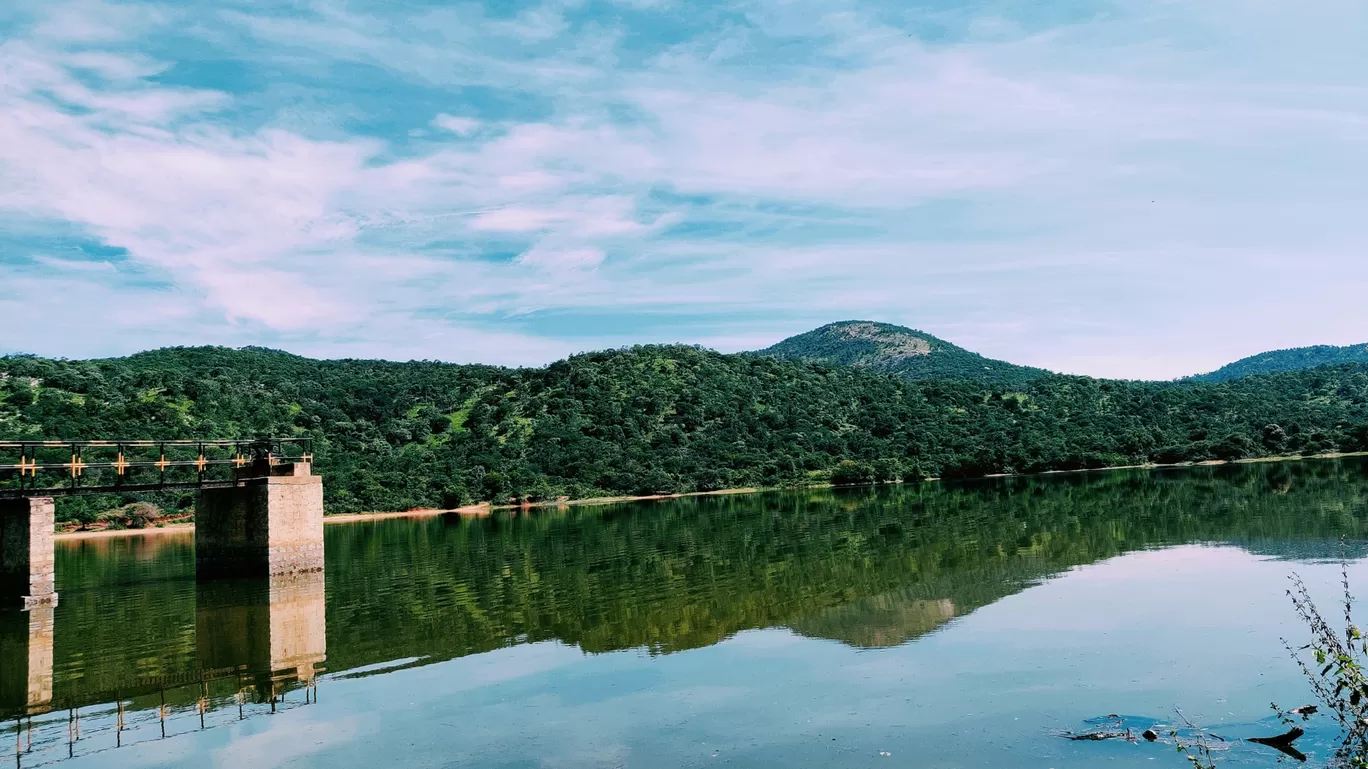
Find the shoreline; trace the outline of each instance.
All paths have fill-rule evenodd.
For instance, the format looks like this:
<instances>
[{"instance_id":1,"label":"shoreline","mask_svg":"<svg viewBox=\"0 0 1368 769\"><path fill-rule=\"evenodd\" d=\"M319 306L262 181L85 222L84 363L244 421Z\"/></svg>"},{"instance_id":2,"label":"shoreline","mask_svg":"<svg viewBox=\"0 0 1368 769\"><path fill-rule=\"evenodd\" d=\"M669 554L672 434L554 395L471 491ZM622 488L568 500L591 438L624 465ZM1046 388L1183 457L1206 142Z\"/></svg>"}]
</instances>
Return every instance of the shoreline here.
<instances>
[{"instance_id":1,"label":"shoreline","mask_svg":"<svg viewBox=\"0 0 1368 769\"><path fill-rule=\"evenodd\" d=\"M470 517L486 517L497 511L594 506L695 497L752 494L773 491L793 491L836 487L830 483L787 487L744 487L711 491L668 494L585 498L576 500L494 505L490 503L468 505L453 509L417 509L406 511L338 514L324 517L324 525L353 523L400 518L424 518L453 514ZM1035 473L992 474L979 477L987 479L1109 472L1123 470L1145 470L1332 459L1368 456L1368 451L1331 453L1308 456L1291 455L1251 458L1230 461L1216 460L1170 464L1142 464L1071 470L1052 470ZM159 527L113 530L56 532L55 539L71 541L110 538L124 536L193 533L194 523L175 523ZM919 483L940 482L941 478L929 477ZM964 478L955 481L971 481L979 478ZM881 484L861 484L873 486Z\"/></svg>"},{"instance_id":2,"label":"shoreline","mask_svg":"<svg viewBox=\"0 0 1368 769\"><path fill-rule=\"evenodd\" d=\"M452 509L441 509L421 508L405 511L394 511L363 513L353 513L324 516L324 525L348 523L395 518L421 518L452 514L473 517L482 517L490 515L492 507L487 503L480 503Z\"/></svg>"},{"instance_id":3,"label":"shoreline","mask_svg":"<svg viewBox=\"0 0 1368 769\"><path fill-rule=\"evenodd\" d=\"M140 529L108 529L93 531L84 531L56 532L54 538L59 541L75 541L104 539L135 535L151 535L184 534L194 533L194 523L176 523L158 527L154 526Z\"/></svg>"}]
</instances>

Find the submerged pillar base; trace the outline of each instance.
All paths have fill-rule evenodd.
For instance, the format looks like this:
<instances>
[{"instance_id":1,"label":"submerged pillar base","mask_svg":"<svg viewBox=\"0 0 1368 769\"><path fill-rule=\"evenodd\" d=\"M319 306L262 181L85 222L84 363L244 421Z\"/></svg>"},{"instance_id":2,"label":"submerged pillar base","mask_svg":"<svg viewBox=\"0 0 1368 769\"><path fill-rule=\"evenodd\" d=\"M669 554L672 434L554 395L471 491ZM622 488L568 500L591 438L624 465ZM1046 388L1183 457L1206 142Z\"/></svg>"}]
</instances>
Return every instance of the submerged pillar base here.
<instances>
[{"instance_id":1,"label":"submerged pillar base","mask_svg":"<svg viewBox=\"0 0 1368 769\"><path fill-rule=\"evenodd\" d=\"M30 608L55 604L58 598L55 588L55 511L53 499L49 497L0 499L0 606Z\"/></svg>"},{"instance_id":2,"label":"submerged pillar base","mask_svg":"<svg viewBox=\"0 0 1368 769\"><path fill-rule=\"evenodd\" d=\"M321 477L308 475L306 464L302 474L271 476L243 480L235 487L202 489L197 493L195 513L196 579L266 577L321 571L324 564L323 541L323 493Z\"/></svg>"}]
</instances>

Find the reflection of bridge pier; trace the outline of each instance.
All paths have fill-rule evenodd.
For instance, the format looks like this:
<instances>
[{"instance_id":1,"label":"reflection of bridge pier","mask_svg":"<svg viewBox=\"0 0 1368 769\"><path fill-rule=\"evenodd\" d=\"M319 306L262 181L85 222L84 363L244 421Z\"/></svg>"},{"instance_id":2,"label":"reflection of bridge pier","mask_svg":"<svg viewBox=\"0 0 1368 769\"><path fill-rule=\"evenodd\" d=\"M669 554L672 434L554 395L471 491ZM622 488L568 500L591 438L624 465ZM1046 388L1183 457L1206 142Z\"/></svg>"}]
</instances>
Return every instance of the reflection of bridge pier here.
<instances>
[{"instance_id":1,"label":"reflection of bridge pier","mask_svg":"<svg viewBox=\"0 0 1368 769\"><path fill-rule=\"evenodd\" d=\"M0 604L18 605L26 608L56 602L55 582L54 501L49 497L0 499Z\"/></svg>"},{"instance_id":2,"label":"reflection of bridge pier","mask_svg":"<svg viewBox=\"0 0 1368 769\"><path fill-rule=\"evenodd\" d=\"M35 607L26 611L0 611L0 713L34 713L48 710L53 698L54 636L54 608L51 604Z\"/></svg>"},{"instance_id":3,"label":"reflection of bridge pier","mask_svg":"<svg viewBox=\"0 0 1368 769\"><path fill-rule=\"evenodd\" d=\"M196 653L194 662L140 677L127 665L89 682L79 676L54 678L54 606L49 603L26 611L0 611L0 733L13 733L16 766L20 769L215 727L314 703L326 653L325 584L322 570L268 578L212 580L196 583L195 606Z\"/></svg>"},{"instance_id":4,"label":"reflection of bridge pier","mask_svg":"<svg viewBox=\"0 0 1368 769\"><path fill-rule=\"evenodd\" d=\"M312 682L326 654L325 595L324 576L321 570L259 579L218 580L198 583L196 591L196 644L199 667L204 670L244 669L258 678L258 685L279 682Z\"/></svg>"}]
</instances>

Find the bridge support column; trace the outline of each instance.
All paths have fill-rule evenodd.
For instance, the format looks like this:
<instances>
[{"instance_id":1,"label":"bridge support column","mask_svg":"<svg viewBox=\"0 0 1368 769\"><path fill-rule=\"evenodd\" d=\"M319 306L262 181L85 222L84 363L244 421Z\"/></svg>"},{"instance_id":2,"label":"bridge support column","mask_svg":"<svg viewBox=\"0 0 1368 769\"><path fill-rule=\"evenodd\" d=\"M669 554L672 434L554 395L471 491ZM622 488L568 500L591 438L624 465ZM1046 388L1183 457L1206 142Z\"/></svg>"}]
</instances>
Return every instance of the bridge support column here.
<instances>
[{"instance_id":1,"label":"bridge support column","mask_svg":"<svg viewBox=\"0 0 1368 769\"><path fill-rule=\"evenodd\" d=\"M269 476L243 479L234 487L200 489L197 493L195 511L196 566L198 579L275 576L323 570L324 563L323 542L323 493L321 477L311 475L308 463L274 465Z\"/></svg>"},{"instance_id":2,"label":"bridge support column","mask_svg":"<svg viewBox=\"0 0 1368 769\"><path fill-rule=\"evenodd\" d=\"M0 604L25 608L56 603L58 598L55 588L55 520L53 499L46 497L0 499Z\"/></svg>"}]
</instances>

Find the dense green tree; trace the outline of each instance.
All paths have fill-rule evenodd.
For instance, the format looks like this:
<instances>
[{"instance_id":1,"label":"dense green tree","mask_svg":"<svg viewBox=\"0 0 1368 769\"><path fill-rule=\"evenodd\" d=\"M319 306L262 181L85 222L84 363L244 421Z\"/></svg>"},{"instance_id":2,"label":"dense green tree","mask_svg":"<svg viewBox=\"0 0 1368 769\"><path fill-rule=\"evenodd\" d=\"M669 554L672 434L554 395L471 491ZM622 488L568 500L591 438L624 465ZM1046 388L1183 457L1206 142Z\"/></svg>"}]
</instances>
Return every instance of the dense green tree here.
<instances>
[{"instance_id":1,"label":"dense green tree","mask_svg":"<svg viewBox=\"0 0 1368 769\"><path fill-rule=\"evenodd\" d=\"M874 483L879 477L874 465L867 462L860 462L849 460L843 460L837 464L830 474L831 483L838 485L857 485Z\"/></svg>"}]
</instances>

